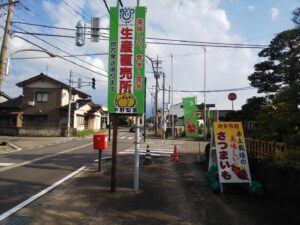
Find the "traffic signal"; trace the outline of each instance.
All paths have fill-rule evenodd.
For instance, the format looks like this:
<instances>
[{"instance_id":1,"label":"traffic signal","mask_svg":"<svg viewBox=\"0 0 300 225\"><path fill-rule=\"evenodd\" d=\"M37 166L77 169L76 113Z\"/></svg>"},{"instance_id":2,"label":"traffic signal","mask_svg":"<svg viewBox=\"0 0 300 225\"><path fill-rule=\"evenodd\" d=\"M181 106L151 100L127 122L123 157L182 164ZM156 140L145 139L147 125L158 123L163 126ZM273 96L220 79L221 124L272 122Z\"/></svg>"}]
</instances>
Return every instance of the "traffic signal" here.
<instances>
[{"instance_id":1,"label":"traffic signal","mask_svg":"<svg viewBox=\"0 0 300 225\"><path fill-rule=\"evenodd\" d=\"M95 86L95 78L92 78L92 88L95 89L96 89Z\"/></svg>"},{"instance_id":2,"label":"traffic signal","mask_svg":"<svg viewBox=\"0 0 300 225\"><path fill-rule=\"evenodd\" d=\"M85 43L85 25L82 21L78 21L77 25L76 26L76 45L79 46L83 46Z\"/></svg>"}]
</instances>

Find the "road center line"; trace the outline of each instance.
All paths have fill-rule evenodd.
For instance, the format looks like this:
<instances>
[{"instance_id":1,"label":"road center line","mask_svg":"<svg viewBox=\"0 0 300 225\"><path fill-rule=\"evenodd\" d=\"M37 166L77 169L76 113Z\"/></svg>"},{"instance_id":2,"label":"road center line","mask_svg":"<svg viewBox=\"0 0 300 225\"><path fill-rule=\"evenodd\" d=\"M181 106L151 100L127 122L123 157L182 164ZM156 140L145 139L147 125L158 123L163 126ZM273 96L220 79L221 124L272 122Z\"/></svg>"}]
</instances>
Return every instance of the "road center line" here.
<instances>
[{"instance_id":1,"label":"road center line","mask_svg":"<svg viewBox=\"0 0 300 225\"><path fill-rule=\"evenodd\" d=\"M21 209L37 199L50 191L58 186L64 182L77 174L86 168L87 167L83 166L72 173L68 175L62 179L56 182L50 186L33 196L28 199L17 205L11 209L0 215L0 221L2 221L8 217Z\"/></svg>"},{"instance_id":2,"label":"road center line","mask_svg":"<svg viewBox=\"0 0 300 225\"><path fill-rule=\"evenodd\" d=\"M0 172L1 172L12 169L18 167L19 167L33 163L39 161L53 157L55 157L55 156L70 152L81 148L86 147L90 145L92 145L92 143L88 143L90 144L87 144L77 147L70 149L57 153L52 154L47 156L39 157L29 161L27 161L20 163L15 164L7 167L1 168L0 167Z\"/></svg>"}]
</instances>

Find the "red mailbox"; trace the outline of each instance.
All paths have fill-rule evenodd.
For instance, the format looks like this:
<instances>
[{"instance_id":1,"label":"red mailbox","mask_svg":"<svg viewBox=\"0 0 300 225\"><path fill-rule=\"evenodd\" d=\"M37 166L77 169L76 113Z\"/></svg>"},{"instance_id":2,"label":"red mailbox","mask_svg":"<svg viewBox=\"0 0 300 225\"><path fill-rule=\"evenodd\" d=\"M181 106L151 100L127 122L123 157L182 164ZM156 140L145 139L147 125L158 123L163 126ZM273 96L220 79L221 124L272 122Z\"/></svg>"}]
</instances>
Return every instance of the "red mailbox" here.
<instances>
[{"instance_id":1,"label":"red mailbox","mask_svg":"<svg viewBox=\"0 0 300 225\"><path fill-rule=\"evenodd\" d=\"M108 148L108 141L107 134L105 133L101 134L94 134L93 137L93 146L94 150L104 150Z\"/></svg>"}]
</instances>

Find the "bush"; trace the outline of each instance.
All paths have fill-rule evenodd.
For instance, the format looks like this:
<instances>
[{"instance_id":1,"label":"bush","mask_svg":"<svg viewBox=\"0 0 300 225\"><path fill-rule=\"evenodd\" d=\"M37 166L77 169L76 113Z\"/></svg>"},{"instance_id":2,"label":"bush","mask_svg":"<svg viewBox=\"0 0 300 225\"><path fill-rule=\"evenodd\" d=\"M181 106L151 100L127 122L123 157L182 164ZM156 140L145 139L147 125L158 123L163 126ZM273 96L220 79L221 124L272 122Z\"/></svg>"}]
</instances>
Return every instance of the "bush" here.
<instances>
[{"instance_id":1,"label":"bush","mask_svg":"<svg viewBox=\"0 0 300 225\"><path fill-rule=\"evenodd\" d=\"M102 129L100 130L95 130L97 131L93 130L85 130L77 131L77 132L76 136L80 137L83 136L87 136L99 133L105 133L106 131L106 129Z\"/></svg>"}]
</instances>

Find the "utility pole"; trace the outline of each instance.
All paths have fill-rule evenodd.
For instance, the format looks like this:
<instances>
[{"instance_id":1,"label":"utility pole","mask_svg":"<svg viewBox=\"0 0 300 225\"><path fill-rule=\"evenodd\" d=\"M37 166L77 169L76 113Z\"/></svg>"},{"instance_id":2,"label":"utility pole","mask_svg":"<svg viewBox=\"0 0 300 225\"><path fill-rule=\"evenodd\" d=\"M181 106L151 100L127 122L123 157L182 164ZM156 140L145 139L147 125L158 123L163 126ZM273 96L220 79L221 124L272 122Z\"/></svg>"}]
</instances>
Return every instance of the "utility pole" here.
<instances>
[{"instance_id":1,"label":"utility pole","mask_svg":"<svg viewBox=\"0 0 300 225\"><path fill-rule=\"evenodd\" d=\"M160 74L159 69L160 69L159 64L160 66L161 62L162 61L158 60L158 55L157 58L155 65L156 63L156 71L154 72L154 76L156 80L155 95L155 118L154 122L155 128L155 132L157 135L158 131L158 87L159 89L158 84L158 79L160 78Z\"/></svg>"},{"instance_id":2,"label":"utility pole","mask_svg":"<svg viewBox=\"0 0 300 225\"><path fill-rule=\"evenodd\" d=\"M170 113L171 99L171 88L169 84L168 97L168 119L169 127L171 125L170 120L171 122Z\"/></svg>"},{"instance_id":3,"label":"utility pole","mask_svg":"<svg viewBox=\"0 0 300 225\"><path fill-rule=\"evenodd\" d=\"M68 117L67 132L67 136L70 136L70 129L71 113L71 108L72 92L72 72L70 69L69 82L69 93L68 108Z\"/></svg>"},{"instance_id":4,"label":"utility pole","mask_svg":"<svg viewBox=\"0 0 300 225\"><path fill-rule=\"evenodd\" d=\"M172 127L172 136L174 139L175 135L175 131L174 116L174 105L173 92L174 88L173 83L173 55L171 52L171 85L172 89L171 96L172 94L171 98L172 102L171 101L172 109L172 123L171 121Z\"/></svg>"},{"instance_id":5,"label":"utility pole","mask_svg":"<svg viewBox=\"0 0 300 225\"><path fill-rule=\"evenodd\" d=\"M3 40L1 49L0 64L0 92L2 89L2 84L3 80L5 63L7 54L8 43L10 30L11 25L11 21L13 16L14 3L15 4L14 0L9 0L9 4L7 16L4 33L3 36Z\"/></svg>"},{"instance_id":6,"label":"utility pole","mask_svg":"<svg viewBox=\"0 0 300 225\"><path fill-rule=\"evenodd\" d=\"M204 137L204 140L206 140L207 132L207 117L206 113L207 115L206 104L206 49L207 48L203 47L204 53L204 135L203 133Z\"/></svg>"},{"instance_id":7,"label":"utility pole","mask_svg":"<svg viewBox=\"0 0 300 225\"><path fill-rule=\"evenodd\" d=\"M163 103L162 118L162 127L163 129L162 128L163 134L163 139L165 139L165 73L163 73Z\"/></svg>"}]
</instances>

